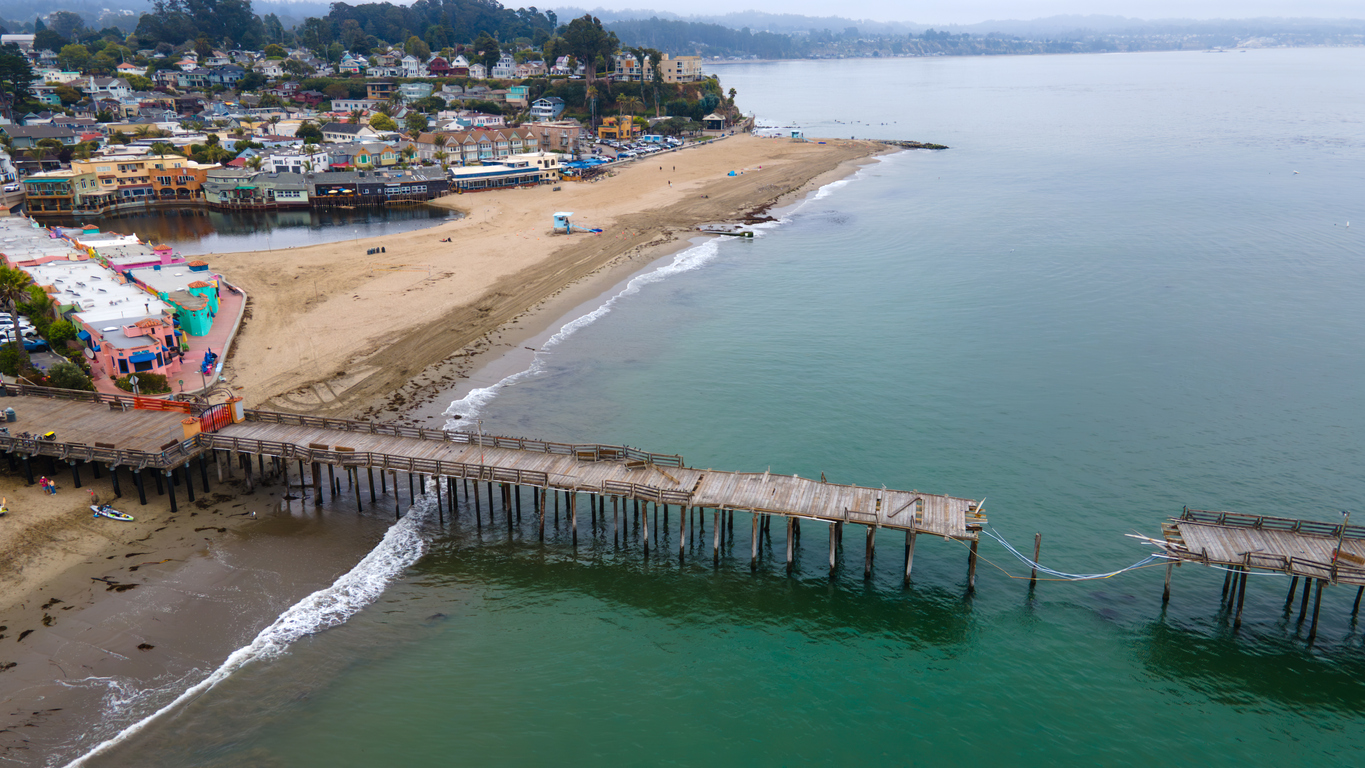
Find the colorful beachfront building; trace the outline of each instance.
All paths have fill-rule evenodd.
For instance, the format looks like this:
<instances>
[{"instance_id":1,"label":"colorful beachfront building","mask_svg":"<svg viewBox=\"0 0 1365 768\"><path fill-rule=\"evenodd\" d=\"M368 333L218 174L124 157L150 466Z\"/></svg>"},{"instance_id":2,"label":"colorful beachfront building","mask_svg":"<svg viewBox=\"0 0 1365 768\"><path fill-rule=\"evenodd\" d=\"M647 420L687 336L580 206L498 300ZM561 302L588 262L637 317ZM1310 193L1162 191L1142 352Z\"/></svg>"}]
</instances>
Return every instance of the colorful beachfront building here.
<instances>
[{"instance_id":1,"label":"colorful beachfront building","mask_svg":"<svg viewBox=\"0 0 1365 768\"><path fill-rule=\"evenodd\" d=\"M82 332L100 340L88 347L94 352L92 367L113 378L136 373L156 373L169 377L181 371L180 350L172 319L163 315L153 315L120 325L95 328L82 320Z\"/></svg>"},{"instance_id":2,"label":"colorful beachfront building","mask_svg":"<svg viewBox=\"0 0 1365 768\"><path fill-rule=\"evenodd\" d=\"M164 268L159 265L131 270L124 273L130 281L168 305L173 310L178 328L189 336L204 336L208 334L219 309L219 289L221 276L210 272L206 262L195 260L186 265Z\"/></svg>"},{"instance_id":3,"label":"colorful beachfront building","mask_svg":"<svg viewBox=\"0 0 1365 768\"><path fill-rule=\"evenodd\" d=\"M639 126L635 125L633 118L622 116L609 116L603 118L598 130L598 139L631 140L638 136L640 132Z\"/></svg>"},{"instance_id":4,"label":"colorful beachfront building","mask_svg":"<svg viewBox=\"0 0 1365 768\"><path fill-rule=\"evenodd\" d=\"M28 210L37 214L69 213L81 209L85 196L99 193L99 185L93 172L63 169L36 173L21 180L25 189Z\"/></svg>"}]
</instances>

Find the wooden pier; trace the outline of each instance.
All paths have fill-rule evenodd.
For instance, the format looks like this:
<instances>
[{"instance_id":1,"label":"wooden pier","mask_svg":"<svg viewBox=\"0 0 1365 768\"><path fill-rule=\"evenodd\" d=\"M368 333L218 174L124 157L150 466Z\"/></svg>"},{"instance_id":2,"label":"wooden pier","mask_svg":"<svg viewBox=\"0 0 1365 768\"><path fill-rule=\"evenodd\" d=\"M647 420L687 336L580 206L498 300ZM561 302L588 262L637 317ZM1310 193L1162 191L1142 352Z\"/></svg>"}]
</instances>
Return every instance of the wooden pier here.
<instances>
[{"instance_id":1,"label":"wooden pier","mask_svg":"<svg viewBox=\"0 0 1365 768\"><path fill-rule=\"evenodd\" d=\"M322 503L322 467L328 467L327 489L335 490L337 468L352 478L357 506L363 509L361 474L367 476L370 503L378 503L373 473L380 472L380 488L387 494L387 474L398 493L398 473L408 474L411 499L413 478L436 480L437 508L455 513L456 481L474 482L474 504L478 504L480 483L486 483L491 514L494 486L499 486L506 510L514 499L519 514L523 488L532 489L531 502L543 536L547 494L563 492L574 540L577 536L577 505L583 495L592 514L605 516L608 498L615 518L633 504L635 514L644 514L644 551L649 552L650 505L667 520L669 506L677 506L680 534L710 509L715 520L713 556L718 559L722 537L733 533L733 512L752 512L751 565L757 565L760 530L767 531L772 518L784 518L787 531L786 563L790 571L802 520L830 525L830 568L836 567L836 547L847 524L866 528L864 575L870 575L878 529L905 532L905 579L909 579L918 534L969 542L968 587L974 589L978 533L986 522L975 499L833 483L791 475L748 473L688 467L681 456L652 453L625 446L563 443L243 409L237 404L205 406L192 403L5 384L0 408L13 407L19 417L10 432L57 433L52 441L0 434L0 445L13 465L21 461L29 483L33 481L31 459L43 455L68 464L79 488L79 464L102 465L112 473L119 493L117 468L131 470L142 504L147 504L142 474L151 470L160 493L164 476L173 511L180 474L192 502L194 464L207 491L209 458L217 463L220 482L229 459L243 470L248 487L253 483L252 455L260 472L288 473L291 462L299 465L299 483L315 487L314 503ZM448 507L440 507L443 480Z\"/></svg>"},{"instance_id":2,"label":"wooden pier","mask_svg":"<svg viewBox=\"0 0 1365 768\"><path fill-rule=\"evenodd\" d=\"M1312 642L1316 636L1318 611L1324 586L1339 584L1357 586L1352 615L1358 612L1362 596L1365 592L1365 527L1348 525L1346 520L1336 524L1287 518L1184 508L1181 515L1163 524L1163 540L1158 542L1173 560L1167 567L1163 600L1169 600L1171 568L1181 561L1225 569L1223 595L1229 606L1235 606L1234 628L1240 626L1248 574L1253 570L1283 573L1292 577L1285 608L1286 614L1292 610L1296 589L1301 578L1305 580L1299 620L1303 621L1314 584L1316 589L1308 641Z\"/></svg>"}]
</instances>

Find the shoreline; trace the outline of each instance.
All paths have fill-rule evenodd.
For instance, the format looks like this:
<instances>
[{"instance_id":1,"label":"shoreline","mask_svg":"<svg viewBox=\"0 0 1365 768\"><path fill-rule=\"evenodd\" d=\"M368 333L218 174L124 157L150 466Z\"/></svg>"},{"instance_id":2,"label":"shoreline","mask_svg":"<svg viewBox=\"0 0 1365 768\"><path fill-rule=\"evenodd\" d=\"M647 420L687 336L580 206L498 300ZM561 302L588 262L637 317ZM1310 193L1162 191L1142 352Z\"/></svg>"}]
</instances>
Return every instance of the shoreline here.
<instances>
[{"instance_id":1,"label":"shoreline","mask_svg":"<svg viewBox=\"0 0 1365 768\"><path fill-rule=\"evenodd\" d=\"M213 670L304 595L329 586L364 557L393 522L382 501L358 515L349 492L317 509L275 482L261 482L255 494L244 494L230 478L171 516L164 498L153 494L144 508L124 496L117 505L139 518L130 525L92 521L84 503L86 489L96 489L102 499L112 496L108 478L86 481L82 490L70 488L70 477L55 476L63 491L57 496L43 496L14 472L0 472L13 512L3 521L13 536L0 551L0 578L10 575L0 613L0 675L7 714L0 721L0 758L27 764L45 764L54 752L72 760L170 700ZM490 385L527 367L533 355L521 342L555 334L563 324L591 311L633 278L708 236L675 226L640 233L638 238L559 286L535 304L487 327L471 342L408 378L399 389L365 406L381 418L444 423L452 393ZM770 211L793 205L832 181L848 177L887 148L847 158L759 205L743 206L737 219L762 222ZM14 523L41 508L43 518L15 531ZM127 722L110 722L109 711L125 713ZM135 709L125 709L130 691L138 692ZM22 632L22 645L5 646Z\"/></svg>"},{"instance_id":2,"label":"shoreline","mask_svg":"<svg viewBox=\"0 0 1365 768\"><path fill-rule=\"evenodd\" d=\"M562 295L567 287L618 269L628 270L677 248L678 237L708 223L765 221L771 207L842 165L894 150L871 141L832 140L824 144L743 135L632 163L601 183L565 182L558 193L548 186L443 197L436 204L466 211L464 218L410 233L293 249L286 261L261 252L217 255L222 270L253 297L253 319L242 328L236 355L223 370L229 384L253 407L331 416L392 419L409 403L404 387L414 379L439 387L452 383L453 366L441 364L481 347L480 340ZM576 222L605 230L600 234L551 234L550 212L573 209ZM381 241L388 250L382 262L364 252Z\"/></svg>"},{"instance_id":3,"label":"shoreline","mask_svg":"<svg viewBox=\"0 0 1365 768\"><path fill-rule=\"evenodd\" d=\"M529 369L541 344L532 349L527 345L550 338L565 325L597 309L627 286L630 281L657 268L666 260L717 236L698 231L685 238L681 233L665 242L624 256L567 285L547 299L493 329L454 354L418 374L395 393L407 406L405 410L389 417L378 411L369 417L376 421L393 421L430 428L443 428L449 417L444 413L453 401L467 397L474 389L494 386L509 377ZM885 152L846 161L772 201L759 214L778 219L810 198L812 194L832 183L850 178ZM720 227L735 222L713 222Z\"/></svg>"}]
</instances>

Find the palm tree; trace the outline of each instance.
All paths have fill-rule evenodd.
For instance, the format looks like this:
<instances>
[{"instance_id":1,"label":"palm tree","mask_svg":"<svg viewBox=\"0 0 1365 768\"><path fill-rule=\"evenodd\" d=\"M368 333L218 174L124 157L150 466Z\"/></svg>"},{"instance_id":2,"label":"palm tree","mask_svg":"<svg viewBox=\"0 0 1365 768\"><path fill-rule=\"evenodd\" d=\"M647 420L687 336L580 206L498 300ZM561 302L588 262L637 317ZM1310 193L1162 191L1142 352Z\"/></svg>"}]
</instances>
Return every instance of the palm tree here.
<instances>
[{"instance_id":1,"label":"palm tree","mask_svg":"<svg viewBox=\"0 0 1365 768\"><path fill-rule=\"evenodd\" d=\"M44 327L44 322L51 322L56 316L57 305L50 295L39 286L31 285L28 290L30 298L24 306L26 312L34 323L40 329Z\"/></svg>"},{"instance_id":2,"label":"palm tree","mask_svg":"<svg viewBox=\"0 0 1365 768\"><path fill-rule=\"evenodd\" d=\"M0 302L6 305L11 315L13 340L9 343L13 343L20 356L20 373L30 367L29 357L23 346L18 315L18 304L32 298L28 288L33 284L30 276L22 270L0 265Z\"/></svg>"},{"instance_id":3,"label":"palm tree","mask_svg":"<svg viewBox=\"0 0 1365 768\"><path fill-rule=\"evenodd\" d=\"M598 95L598 88L594 85L589 85L586 90L586 96L590 103L591 113L591 125L595 130L596 126L596 102Z\"/></svg>"},{"instance_id":4,"label":"palm tree","mask_svg":"<svg viewBox=\"0 0 1365 768\"><path fill-rule=\"evenodd\" d=\"M651 63L651 76L654 97L655 117L659 117L659 90L663 80L661 65L663 54L658 50L652 49L648 52Z\"/></svg>"},{"instance_id":5,"label":"palm tree","mask_svg":"<svg viewBox=\"0 0 1365 768\"><path fill-rule=\"evenodd\" d=\"M263 163L263 158L258 155L248 158L245 162L247 167L253 170L259 170Z\"/></svg>"},{"instance_id":6,"label":"palm tree","mask_svg":"<svg viewBox=\"0 0 1365 768\"><path fill-rule=\"evenodd\" d=\"M274 115L272 114L267 120L271 127L271 133L275 135L276 131L275 126L281 121L281 117L278 115Z\"/></svg>"},{"instance_id":7,"label":"palm tree","mask_svg":"<svg viewBox=\"0 0 1365 768\"><path fill-rule=\"evenodd\" d=\"M164 166L164 156L169 153L174 154L175 150L173 146L164 142L155 142L150 148L151 152L159 156L162 160Z\"/></svg>"},{"instance_id":8,"label":"palm tree","mask_svg":"<svg viewBox=\"0 0 1365 768\"><path fill-rule=\"evenodd\" d=\"M232 153L219 144L215 144L207 147L204 151L205 158L211 163L221 163L222 161L232 157Z\"/></svg>"},{"instance_id":9,"label":"palm tree","mask_svg":"<svg viewBox=\"0 0 1365 768\"><path fill-rule=\"evenodd\" d=\"M144 138L148 137L154 126L144 123L137 127L133 133L140 138Z\"/></svg>"},{"instance_id":10,"label":"palm tree","mask_svg":"<svg viewBox=\"0 0 1365 768\"><path fill-rule=\"evenodd\" d=\"M443 149L439 149L433 153L433 157L440 163L443 169L448 168L446 161L449 156Z\"/></svg>"},{"instance_id":11,"label":"palm tree","mask_svg":"<svg viewBox=\"0 0 1365 768\"><path fill-rule=\"evenodd\" d=\"M405 159L406 162L410 162L417 152L415 146L411 144L408 144L402 148L401 153Z\"/></svg>"}]
</instances>

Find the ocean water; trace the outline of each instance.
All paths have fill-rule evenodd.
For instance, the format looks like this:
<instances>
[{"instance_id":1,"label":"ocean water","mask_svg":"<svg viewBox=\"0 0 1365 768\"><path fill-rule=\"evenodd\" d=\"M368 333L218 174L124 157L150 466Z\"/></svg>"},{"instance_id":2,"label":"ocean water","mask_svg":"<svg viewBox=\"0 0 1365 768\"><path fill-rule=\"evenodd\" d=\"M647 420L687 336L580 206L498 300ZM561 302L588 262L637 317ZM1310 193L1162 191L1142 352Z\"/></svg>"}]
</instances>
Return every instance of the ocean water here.
<instances>
[{"instance_id":1,"label":"ocean water","mask_svg":"<svg viewBox=\"0 0 1365 768\"><path fill-rule=\"evenodd\" d=\"M548 344L529 373L452 406L491 432L625 444L684 455L691 465L780 472L983 498L993 529L1023 548L1041 531L1043 561L1066 572L1107 572L1140 560L1149 550L1125 534L1159 535L1160 521L1188 506L1333 520L1365 498L1359 467L1365 445L1365 242L1364 48L1271 51L721 65L719 75L761 119L815 136L903 138L948 143L950 151L891 154L793 207L752 242L708 242L670 258ZM676 510L655 557L643 558L635 529L624 547L582 515L576 549L561 519L540 545L527 515L437 520L428 499L402 525L420 559L386 550L376 589L277 653L261 654L87 763L118 766L560 764L770 765L883 763L1032 765L1267 764L1355 765L1365 741L1365 643L1350 610L1354 589L1327 589L1317 644L1284 608L1286 578L1253 577L1238 633L1219 601L1222 572L1188 566L1176 569L1170 605L1161 605L1162 567L1077 584L1042 580L1030 594L1025 567L985 540L975 596L966 595L966 547L922 538L911 587L901 587L901 540L882 534L871 580L862 579L861 531L850 530L836 575L826 571L826 531L808 524L792 576L771 553L750 573L748 519L738 515L734 548L713 568L709 535L678 563Z\"/></svg>"}]
</instances>

